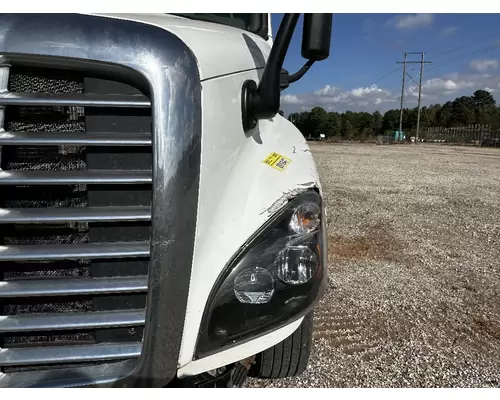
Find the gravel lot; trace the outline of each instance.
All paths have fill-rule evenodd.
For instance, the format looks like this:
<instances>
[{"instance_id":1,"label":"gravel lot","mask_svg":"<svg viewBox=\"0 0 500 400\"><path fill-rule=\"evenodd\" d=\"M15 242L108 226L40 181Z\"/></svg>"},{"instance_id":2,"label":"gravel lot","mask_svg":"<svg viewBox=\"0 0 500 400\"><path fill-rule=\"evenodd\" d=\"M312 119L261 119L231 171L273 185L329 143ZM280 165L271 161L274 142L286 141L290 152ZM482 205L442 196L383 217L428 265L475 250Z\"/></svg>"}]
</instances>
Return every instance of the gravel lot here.
<instances>
[{"instance_id":1,"label":"gravel lot","mask_svg":"<svg viewBox=\"0 0 500 400\"><path fill-rule=\"evenodd\" d=\"M329 259L329 284L324 297L316 310L313 354L307 371L298 378L269 381L248 379L246 387L500 387L500 150L496 149L431 145L396 145L390 146L313 144L311 148L319 169L328 209Z\"/></svg>"}]
</instances>

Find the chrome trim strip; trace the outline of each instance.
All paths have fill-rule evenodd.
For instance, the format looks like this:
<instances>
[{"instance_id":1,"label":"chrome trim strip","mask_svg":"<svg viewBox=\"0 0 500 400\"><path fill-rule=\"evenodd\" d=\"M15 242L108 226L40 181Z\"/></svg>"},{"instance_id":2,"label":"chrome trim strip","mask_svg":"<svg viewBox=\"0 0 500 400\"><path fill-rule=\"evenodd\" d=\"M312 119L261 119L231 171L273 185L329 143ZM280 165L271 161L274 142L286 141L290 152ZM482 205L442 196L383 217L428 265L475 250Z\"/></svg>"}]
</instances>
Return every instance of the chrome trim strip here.
<instances>
[{"instance_id":1,"label":"chrome trim strip","mask_svg":"<svg viewBox=\"0 0 500 400\"><path fill-rule=\"evenodd\" d=\"M85 362L107 360L116 360L139 357L141 353L142 343L125 343L123 344L103 344L89 345L59 346L24 348L4 348L0 349L0 366L14 366L67 363Z\"/></svg>"},{"instance_id":2,"label":"chrome trim strip","mask_svg":"<svg viewBox=\"0 0 500 400\"><path fill-rule=\"evenodd\" d=\"M80 259L116 258L139 257L148 257L150 250L149 242L145 241L139 241L137 242L120 242L98 243L68 244L21 245L14 245L0 246L0 261L44 261L57 260Z\"/></svg>"},{"instance_id":3,"label":"chrome trim strip","mask_svg":"<svg viewBox=\"0 0 500 400\"><path fill-rule=\"evenodd\" d=\"M0 132L0 145L28 145L32 146L63 145L102 146L150 146L152 142L150 133L100 133L46 132Z\"/></svg>"},{"instance_id":4,"label":"chrome trim strip","mask_svg":"<svg viewBox=\"0 0 500 400\"><path fill-rule=\"evenodd\" d=\"M140 386L163 387L175 377L182 336L191 272L197 214L201 153L201 84L196 58L188 47L172 33L155 26L111 18L76 14L0 14L0 63L16 65L16 62L31 60L32 65L48 66L58 64L61 68L90 69L129 81L131 77L148 89L151 95L153 127L153 188L152 233L146 320L143 349L136 366L129 376L119 380L113 384L120 387ZM73 370L68 368L65 380L60 372L54 373L62 386L71 386L75 383L93 385L95 376L87 378L75 377ZM0 385L10 382L0 374ZM45 372L45 377L51 385L51 373ZM60 57L57 61L49 57Z\"/></svg>"},{"instance_id":5,"label":"chrome trim strip","mask_svg":"<svg viewBox=\"0 0 500 400\"><path fill-rule=\"evenodd\" d=\"M147 292L148 281L146 276L139 276L137 277L121 277L99 278L76 278L34 279L24 279L12 280L0 282L0 298L34 297L45 296L49 297L56 296L88 295L90 294L94 295L116 293L132 293Z\"/></svg>"},{"instance_id":6,"label":"chrome trim strip","mask_svg":"<svg viewBox=\"0 0 500 400\"><path fill-rule=\"evenodd\" d=\"M102 94L63 94L41 93L17 93L10 92L6 93L0 93L0 106L67 106L98 107L150 108L150 101L146 96L138 95L124 95Z\"/></svg>"},{"instance_id":7,"label":"chrome trim strip","mask_svg":"<svg viewBox=\"0 0 500 400\"><path fill-rule=\"evenodd\" d=\"M131 375L137 360L128 360L113 363L80 367L64 368L42 371L16 372L12 372L5 374L0 373L0 387L49 387L53 388L86 386L90 384L97 386L115 386L117 382L125 375Z\"/></svg>"},{"instance_id":8,"label":"chrome trim strip","mask_svg":"<svg viewBox=\"0 0 500 400\"><path fill-rule=\"evenodd\" d=\"M78 222L107 222L130 221L149 221L151 218L151 211L150 207L144 206L125 206L121 207L99 207L65 208L36 208L0 209L0 224L21 223L55 223Z\"/></svg>"},{"instance_id":9,"label":"chrome trim strip","mask_svg":"<svg viewBox=\"0 0 500 400\"><path fill-rule=\"evenodd\" d=\"M152 182L151 171L140 171L132 170L128 171L108 170L101 171L95 170L88 170L84 171L0 171L0 185L63 185L86 184L146 184Z\"/></svg>"},{"instance_id":10,"label":"chrome trim strip","mask_svg":"<svg viewBox=\"0 0 500 400\"><path fill-rule=\"evenodd\" d=\"M14 333L35 331L85 329L92 329L116 327L124 327L144 325L145 317L145 310L114 310L112 311L84 312L54 313L40 314L28 314L0 316L0 332L5 332Z\"/></svg>"}]
</instances>

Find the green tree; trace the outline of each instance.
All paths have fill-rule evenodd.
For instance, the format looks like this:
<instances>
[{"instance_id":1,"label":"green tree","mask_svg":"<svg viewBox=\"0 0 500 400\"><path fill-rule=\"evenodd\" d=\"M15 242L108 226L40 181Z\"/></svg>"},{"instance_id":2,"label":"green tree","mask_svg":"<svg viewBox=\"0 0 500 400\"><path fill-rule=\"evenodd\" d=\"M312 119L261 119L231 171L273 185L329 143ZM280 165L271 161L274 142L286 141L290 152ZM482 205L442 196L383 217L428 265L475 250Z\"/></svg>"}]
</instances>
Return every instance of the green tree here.
<instances>
[{"instance_id":1,"label":"green tree","mask_svg":"<svg viewBox=\"0 0 500 400\"><path fill-rule=\"evenodd\" d=\"M383 117L379 111L377 109L372 115L372 129L375 135L377 135L381 133L383 122Z\"/></svg>"},{"instance_id":2,"label":"green tree","mask_svg":"<svg viewBox=\"0 0 500 400\"><path fill-rule=\"evenodd\" d=\"M472 98L472 102L474 109L475 123L482 124L493 124L498 121L499 114L497 109L495 100L490 92L485 90L478 90L473 93Z\"/></svg>"},{"instance_id":3,"label":"green tree","mask_svg":"<svg viewBox=\"0 0 500 400\"><path fill-rule=\"evenodd\" d=\"M333 112L329 112L327 116L328 134L327 136L339 136L340 134L341 126L340 119L340 115L337 113Z\"/></svg>"},{"instance_id":4,"label":"green tree","mask_svg":"<svg viewBox=\"0 0 500 400\"><path fill-rule=\"evenodd\" d=\"M352 139L353 135L353 129L352 125L347 116L346 117L344 113L342 120L341 121L341 134L343 138L344 139Z\"/></svg>"},{"instance_id":5,"label":"green tree","mask_svg":"<svg viewBox=\"0 0 500 400\"><path fill-rule=\"evenodd\" d=\"M382 122L382 130L385 134L391 131L396 130L399 128L399 110L389 110L384 114Z\"/></svg>"},{"instance_id":6,"label":"green tree","mask_svg":"<svg viewBox=\"0 0 500 400\"><path fill-rule=\"evenodd\" d=\"M436 119L437 125L442 126L450 127L452 123L453 119L453 105L451 101L447 101L437 112L436 115Z\"/></svg>"},{"instance_id":7,"label":"green tree","mask_svg":"<svg viewBox=\"0 0 500 400\"><path fill-rule=\"evenodd\" d=\"M472 98L472 103L474 108L479 109L490 109L495 107L496 106L496 102L493 96L489 91L485 90L477 90L473 93Z\"/></svg>"},{"instance_id":8,"label":"green tree","mask_svg":"<svg viewBox=\"0 0 500 400\"><path fill-rule=\"evenodd\" d=\"M476 118L474 110L474 102L472 97L468 96L462 96L455 99L452 103L452 120L451 124L454 126L466 125L474 123Z\"/></svg>"},{"instance_id":9,"label":"green tree","mask_svg":"<svg viewBox=\"0 0 500 400\"><path fill-rule=\"evenodd\" d=\"M311 110L310 115L311 133L313 137L319 137L321 129L324 124L327 117L327 113L323 108L319 107L315 107Z\"/></svg>"},{"instance_id":10,"label":"green tree","mask_svg":"<svg viewBox=\"0 0 500 400\"><path fill-rule=\"evenodd\" d=\"M383 115L377 111L373 113L347 111L343 113L327 112L322 107L315 107L309 112L291 113L288 118L306 137L317 137L321 134L331 137L340 135L345 139L364 139L376 134L387 133L399 129L400 109L387 110ZM470 96L461 96L452 101L447 101L443 105L437 104L422 108L421 113L420 126L423 128L440 126L444 127L461 126L472 124L490 124L494 130L500 129L500 111L491 93L485 90L477 90ZM417 123L417 108L403 109L403 128L408 138L413 134Z\"/></svg>"}]
</instances>

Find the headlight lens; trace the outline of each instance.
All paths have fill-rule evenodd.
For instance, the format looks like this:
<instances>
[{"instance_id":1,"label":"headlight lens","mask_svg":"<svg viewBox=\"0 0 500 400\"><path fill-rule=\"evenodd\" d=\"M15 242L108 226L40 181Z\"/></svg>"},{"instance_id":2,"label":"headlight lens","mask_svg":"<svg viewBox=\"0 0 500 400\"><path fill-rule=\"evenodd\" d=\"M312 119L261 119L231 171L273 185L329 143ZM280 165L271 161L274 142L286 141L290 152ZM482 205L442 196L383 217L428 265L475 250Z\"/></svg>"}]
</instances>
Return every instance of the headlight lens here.
<instances>
[{"instance_id":1,"label":"headlight lens","mask_svg":"<svg viewBox=\"0 0 500 400\"><path fill-rule=\"evenodd\" d=\"M322 207L320 195L314 191L306 191L290 202L261 229L259 233L242 247L220 276L210 296L203 318L197 349L197 357L203 357L221 349L258 336L298 318L310 310L318 298L322 290L324 279L323 258L326 254L324 239L324 221L321 214Z\"/></svg>"},{"instance_id":2,"label":"headlight lens","mask_svg":"<svg viewBox=\"0 0 500 400\"><path fill-rule=\"evenodd\" d=\"M308 247L303 245L299 246L287 246L279 252L278 256L275 262L278 277L287 284L296 285L303 284L312 278L318 266L318 258L315 252Z\"/></svg>"}]
</instances>

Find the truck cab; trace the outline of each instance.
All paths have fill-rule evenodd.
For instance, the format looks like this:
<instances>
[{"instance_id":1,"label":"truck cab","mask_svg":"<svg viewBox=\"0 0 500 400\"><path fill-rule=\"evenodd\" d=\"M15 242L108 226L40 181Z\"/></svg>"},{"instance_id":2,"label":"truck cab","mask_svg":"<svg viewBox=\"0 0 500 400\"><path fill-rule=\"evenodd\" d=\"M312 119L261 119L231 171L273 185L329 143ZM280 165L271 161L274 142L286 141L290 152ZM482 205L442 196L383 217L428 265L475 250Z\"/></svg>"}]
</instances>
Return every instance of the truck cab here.
<instances>
[{"instance_id":1,"label":"truck cab","mask_svg":"<svg viewBox=\"0 0 500 400\"><path fill-rule=\"evenodd\" d=\"M0 387L163 387L176 386L215 387L240 386L246 376L269 379L300 375L307 366L312 335L312 310L321 296L327 272L326 223L325 207L315 163L302 134L279 113L280 91L302 77L312 65L328 57L332 14L304 14L302 54L308 62L293 75L281 68L300 14L286 14L276 34L272 34L269 14L3 14L0 22Z\"/></svg>"}]
</instances>

